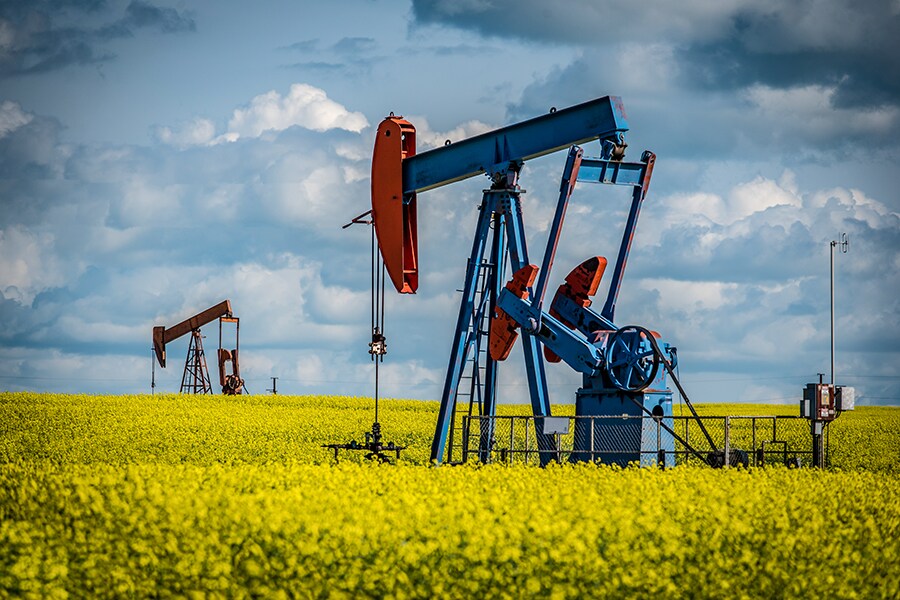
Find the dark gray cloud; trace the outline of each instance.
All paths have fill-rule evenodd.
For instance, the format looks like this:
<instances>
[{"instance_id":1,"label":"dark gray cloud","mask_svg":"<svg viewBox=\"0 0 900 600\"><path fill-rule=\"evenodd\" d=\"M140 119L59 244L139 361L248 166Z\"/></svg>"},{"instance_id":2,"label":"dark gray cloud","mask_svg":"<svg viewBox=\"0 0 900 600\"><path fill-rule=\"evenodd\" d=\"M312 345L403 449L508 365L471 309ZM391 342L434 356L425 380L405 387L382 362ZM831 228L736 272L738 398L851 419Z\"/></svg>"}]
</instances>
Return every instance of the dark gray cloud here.
<instances>
[{"instance_id":1,"label":"dark gray cloud","mask_svg":"<svg viewBox=\"0 0 900 600\"><path fill-rule=\"evenodd\" d=\"M678 50L688 83L697 83L708 89L735 89L760 84L781 88L806 85L823 85L837 89L832 101L836 107L868 107L900 103L900 9L894 1L876 1L854 6L839 0L828 2L786 3L781 11L769 13L747 8L732 16L728 28L720 38L706 43L692 43Z\"/></svg>"},{"instance_id":2,"label":"dark gray cloud","mask_svg":"<svg viewBox=\"0 0 900 600\"><path fill-rule=\"evenodd\" d=\"M627 138L634 153L649 148L669 161L676 158L690 161L734 159L764 161L776 156L786 157L786 164L833 161L839 159L869 160L873 157L896 155L900 138L900 104L867 108L838 106L833 102L839 91L832 87L814 85L784 89L758 85L735 91L709 90L682 84L676 54L652 49L646 52L624 51L602 62L586 55L548 73L525 88L519 101L507 105L508 120L513 122L545 113L551 106L564 107L609 94L623 97L631 128ZM894 173L883 172L878 179L894 178ZM659 169L669 169L661 163Z\"/></svg>"},{"instance_id":3,"label":"dark gray cloud","mask_svg":"<svg viewBox=\"0 0 900 600\"><path fill-rule=\"evenodd\" d=\"M193 19L170 7L159 7L147 2L139 0L133 0L126 9L126 14L120 21L131 30L141 28L156 29L164 33L171 33L196 30L196 25Z\"/></svg>"},{"instance_id":4,"label":"dark gray cloud","mask_svg":"<svg viewBox=\"0 0 900 600\"><path fill-rule=\"evenodd\" d=\"M413 0L413 16L419 24L447 25L472 30L484 35L536 40L549 43L599 47L591 58L603 62L602 48L621 43L644 45L663 44L674 48L684 85L716 90L741 89L757 83L779 88L818 85L837 88L831 100L837 107L868 107L900 104L900 9L893 0L869 0L862 5L851 0L803 0L792 2L736 0L722 3L688 2L675 4L653 0L632 5L576 0L567 4L564 10L541 1L478 1L447 3L434 0Z\"/></svg>"},{"instance_id":5,"label":"dark gray cloud","mask_svg":"<svg viewBox=\"0 0 900 600\"><path fill-rule=\"evenodd\" d=\"M333 45L332 49L336 52L343 54L356 56L366 54L376 50L377 44L373 38L365 37L344 37Z\"/></svg>"},{"instance_id":6,"label":"dark gray cloud","mask_svg":"<svg viewBox=\"0 0 900 600\"><path fill-rule=\"evenodd\" d=\"M122 13L101 0L41 0L26 2L11 1L0 2L0 76L7 76L47 72L73 65L85 65L105 62L116 58L112 52L104 48L103 44L111 40L132 37L140 30L158 31L162 33L194 32L197 26L191 17L172 8L158 6L142 0L132 0Z\"/></svg>"}]
</instances>

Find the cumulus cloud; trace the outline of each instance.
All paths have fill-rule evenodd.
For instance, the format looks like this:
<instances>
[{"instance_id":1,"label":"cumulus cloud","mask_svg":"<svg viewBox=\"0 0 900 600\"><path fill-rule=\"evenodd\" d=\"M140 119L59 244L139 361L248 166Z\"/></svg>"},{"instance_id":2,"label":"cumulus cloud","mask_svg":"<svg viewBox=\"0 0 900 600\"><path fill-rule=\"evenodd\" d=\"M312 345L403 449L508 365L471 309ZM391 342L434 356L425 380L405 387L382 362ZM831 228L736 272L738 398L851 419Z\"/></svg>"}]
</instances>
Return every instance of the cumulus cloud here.
<instances>
[{"instance_id":1,"label":"cumulus cloud","mask_svg":"<svg viewBox=\"0 0 900 600\"><path fill-rule=\"evenodd\" d=\"M268 134L274 134L295 126L320 132L337 129L358 133L369 125L365 116L358 112L353 112L328 97L325 91L308 84L294 83L285 96L274 90L256 96L245 106L234 110L224 132L217 135L214 122L206 118L199 117L176 127L163 126L156 129L156 136L159 141L180 148L202 145L212 145L236 141L242 138L256 138Z\"/></svg>"},{"instance_id":2,"label":"cumulus cloud","mask_svg":"<svg viewBox=\"0 0 900 600\"><path fill-rule=\"evenodd\" d=\"M679 348L686 382L705 377L716 378L716 385L687 385L693 399L728 401L765 399L749 385L756 378L774 378L768 398L792 399L806 379L828 367L829 242L844 231L850 234L851 252L837 256L837 326L839 363L845 384L855 384L875 397L896 398L896 384L876 385L858 352L878 352L878 362L900 367L900 314L895 297L900 281L900 214L879 200L851 188L812 189L800 184L794 174L787 170L779 177L743 176L719 193L697 189L687 193L666 193L656 180L641 215L617 305L616 323L639 323L657 330ZM603 186L579 184L572 198L550 285L560 282L567 271L589 256L601 254L614 264L628 199ZM552 176L541 166L529 164L522 178L529 191L523 203L527 222L533 225L541 204L553 201ZM543 238L530 230L529 243L532 253L540 251ZM602 306L612 268L608 269L595 303ZM876 348L872 347L873 336L880 337ZM729 389L729 397L722 397L723 388Z\"/></svg>"},{"instance_id":3,"label":"cumulus cloud","mask_svg":"<svg viewBox=\"0 0 900 600\"><path fill-rule=\"evenodd\" d=\"M257 137L268 131L280 131L296 125L316 131L324 131L337 128L357 133L369 125L362 113L348 111L345 107L327 97L325 91L307 84L293 84L287 95L283 96L273 90L255 97L246 108L236 109L228 123L228 136L243 137Z\"/></svg>"},{"instance_id":4,"label":"cumulus cloud","mask_svg":"<svg viewBox=\"0 0 900 600\"><path fill-rule=\"evenodd\" d=\"M306 351L294 356L285 377L278 381L288 381L295 389L306 390L315 390L327 386L348 394L370 396L373 392L374 366L371 362L360 365L351 352L317 351ZM388 360L379 366L380 393L384 396L399 398L418 398L434 394L433 389L442 383L443 375L439 369L425 367L420 360L392 361Z\"/></svg>"},{"instance_id":5,"label":"cumulus cloud","mask_svg":"<svg viewBox=\"0 0 900 600\"><path fill-rule=\"evenodd\" d=\"M795 384L825 368L829 343L829 243L841 230L850 233L851 253L837 256L837 329L840 370L844 384L857 384L874 396L890 397L883 386L867 379L875 372L861 367L859 351L880 353L879 360L897 366L900 337L892 333L881 336L877 346L870 343L876 331L898 331L900 320L893 294L900 286L897 269L889 267L900 260L900 215L859 192L845 189L800 191L789 176L776 181L759 178L734 187L726 196L700 199L664 198L644 212L620 308L651 322L664 323L665 336L682 349L684 371L706 373L794 373ZM732 199L747 195L758 199L734 214L726 209ZM774 397L791 397L793 384L787 379ZM717 386L700 386L704 398Z\"/></svg>"},{"instance_id":6,"label":"cumulus cloud","mask_svg":"<svg viewBox=\"0 0 900 600\"><path fill-rule=\"evenodd\" d=\"M462 123L447 131L434 131L426 118L422 116L407 116L407 120L415 123L418 151L444 146L447 141L456 142L496 129L498 125L490 125L477 120L473 120Z\"/></svg>"},{"instance_id":7,"label":"cumulus cloud","mask_svg":"<svg viewBox=\"0 0 900 600\"><path fill-rule=\"evenodd\" d=\"M118 201L110 205L106 224L118 228L154 225L164 225L170 223L173 215L177 215L183 212L180 206L180 199L184 192L179 185L160 185L159 182L150 181L138 175L125 179L120 186L122 194Z\"/></svg>"},{"instance_id":8,"label":"cumulus cloud","mask_svg":"<svg viewBox=\"0 0 900 600\"><path fill-rule=\"evenodd\" d=\"M20 226L0 229L0 291L4 297L26 305L31 304L36 294L44 289L57 285L65 281L66 274L54 243L54 236L50 233L36 233Z\"/></svg>"},{"instance_id":9,"label":"cumulus cloud","mask_svg":"<svg viewBox=\"0 0 900 600\"><path fill-rule=\"evenodd\" d=\"M66 389L72 382L59 380L71 364L91 364L83 355L121 353L123 382L107 382L100 361L78 373L85 390L143 389L150 368L144 358L152 324L173 323L228 296L242 318L242 342L248 344L252 377L287 374L298 352L341 352L348 347L359 348L355 363L366 363L368 295L359 282L368 282L368 234L343 233L339 226L365 208L368 153L360 149L372 142L340 127L323 131L293 126L261 138L249 137L240 144L192 145L191 141L210 137L203 120L170 130L170 142L181 140L179 149L163 144L152 146L69 146L60 142L57 129L43 127L52 122L16 107L7 107L11 124L26 121L0 140L0 166L19 165L0 181L0 314L2 346L20 358L0 369L0 385L36 389ZM51 369L46 388L39 377L41 369ZM47 164L39 171L30 166L38 158ZM28 156L21 148L45 148ZM368 386L354 387L354 393L368 392ZM54 349L36 356L33 350ZM287 390L301 390L285 381Z\"/></svg>"},{"instance_id":10,"label":"cumulus cloud","mask_svg":"<svg viewBox=\"0 0 900 600\"><path fill-rule=\"evenodd\" d=\"M634 266L645 276L661 276L668 272L690 280L722 282L769 282L786 281L818 274L818 256L828 240L840 230L850 231L853 237L869 238L886 236L892 239L884 250L891 254L900 251L900 239L893 230L900 228L900 215L889 210L883 203L867 198L859 192L839 188L801 193L789 173L778 181L759 177L735 186L724 196L703 193L683 195L677 194L657 200L653 207L643 213L639 234L646 243L635 251L645 259ZM676 261L667 261L673 252L680 258Z\"/></svg>"},{"instance_id":11,"label":"cumulus cloud","mask_svg":"<svg viewBox=\"0 0 900 600\"><path fill-rule=\"evenodd\" d=\"M8 361L0 361L0 376L31 377L40 369L83 367L79 379L104 379L103 366L78 357L92 353L105 363L119 355L126 383L79 382L81 389L146 390L149 377L149 331L154 324L171 324L227 297L241 318L242 357L253 393L261 393L276 375L283 391L371 393L369 356L369 231L361 226L341 231L340 226L367 208L371 129L342 127L315 129L316 115L287 118L289 94L248 107L239 144L215 143L207 121L200 119L169 129L168 145L65 147L46 118L36 115L0 139L0 166L13 161L11 143L42 147L43 170L19 168L2 180L0 227L0 339ZM827 315L827 240L841 230L851 233L852 252L841 257L839 274L853 295L854 311L839 314L840 350L860 376L873 372L858 355L877 331L882 337L880 369L897 363L900 325L894 292L900 285L900 218L883 198L845 185L804 186L789 170L775 176L745 168L725 187L709 190L702 170L688 188L675 192L661 169L643 211L618 307L622 322L646 323L681 348L685 373L804 375L821 370L820 349L828 345L821 315ZM423 194L419 202L421 287L417 297L389 295L387 302L389 356L383 371L386 394L433 398L439 394L459 298L458 294L484 180L473 180ZM614 260L629 195L580 185L572 202L551 287L586 257L603 252ZM561 154L527 164L522 183L528 190L523 202L532 261L538 261L558 188ZM414 116L423 149L480 133L494 127L475 120L439 133ZM521 362L516 358L500 372L505 401L523 401ZM556 401L571 401L578 375L563 365L549 369ZM178 366L159 374L161 389L177 389ZM789 397L800 383L787 379L785 385L766 386L766 393ZM252 128L257 120L284 128ZM28 379L0 379L28 388ZM173 345L173 356L183 355L185 346ZM715 390L694 399L716 399ZM851 300L839 294L839 305L849 306Z\"/></svg>"}]
</instances>

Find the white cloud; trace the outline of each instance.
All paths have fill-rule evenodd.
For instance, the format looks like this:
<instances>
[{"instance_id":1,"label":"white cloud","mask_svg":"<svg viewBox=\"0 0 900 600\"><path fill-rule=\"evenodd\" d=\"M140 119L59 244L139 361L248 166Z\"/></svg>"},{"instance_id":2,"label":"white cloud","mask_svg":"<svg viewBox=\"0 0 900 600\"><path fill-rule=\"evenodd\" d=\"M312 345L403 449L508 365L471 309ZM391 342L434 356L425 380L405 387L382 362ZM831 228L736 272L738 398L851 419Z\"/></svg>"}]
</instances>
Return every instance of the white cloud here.
<instances>
[{"instance_id":1,"label":"white cloud","mask_svg":"<svg viewBox=\"0 0 900 600\"><path fill-rule=\"evenodd\" d=\"M305 389L320 389L325 386L342 391L337 393L349 393L369 395L373 393L374 381L374 364L360 347L358 352L338 351L304 351L295 359L288 376ZM409 360L395 361L389 356L379 366L380 397L408 398L413 397L429 397L435 400L444 376L441 369L425 367L420 360Z\"/></svg>"},{"instance_id":2,"label":"white cloud","mask_svg":"<svg viewBox=\"0 0 900 600\"><path fill-rule=\"evenodd\" d=\"M497 125L490 125L477 120L466 121L450 130L441 132L432 130L427 118L419 116L404 117L416 126L416 139L418 152L437 147L444 146L447 140L453 143L496 129Z\"/></svg>"},{"instance_id":3,"label":"white cloud","mask_svg":"<svg viewBox=\"0 0 900 600\"><path fill-rule=\"evenodd\" d=\"M181 212L181 205L182 187L178 185L161 185L157 182L148 180L145 176L138 174L130 178L122 184L121 189L122 196L113 200L110 205L110 217L114 226L126 228L131 227L164 224L172 224Z\"/></svg>"},{"instance_id":4,"label":"white cloud","mask_svg":"<svg viewBox=\"0 0 900 600\"><path fill-rule=\"evenodd\" d=\"M784 182L780 183L773 180L758 176L751 181L734 187L723 203L723 210L720 217L722 223L732 223L770 208L781 206L789 206L799 208L802 204L801 199L792 189L786 189Z\"/></svg>"},{"instance_id":5,"label":"white cloud","mask_svg":"<svg viewBox=\"0 0 900 600\"><path fill-rule=\"evenodd\" d=\"M299 126L286 134L246 140L240 144L198 145L183 153L168 147L81 147L65 165L65 182L42 181L21 195L20 206L40 207L41 227L16 223L22 211L9 212L0 245L1 288L24 304L5 303L8 346L66 349L85 346L129 345L123 354L139 355L132 384L109 386L114 391L147 389L150 327L174 323L228 297L241 321L242 362L253 392L260 393L279 375L279 389L315 393L371 393L371 364L365 351L369 335L369 231L360 227L344 233L339 226L367 207L368 158L372 141L353 131L314 132ZM617 319L653 327L682 349L683 373L740 371L750 358L762 373L815 372L818 348L828 341L820 317L827 314L827 237L848 226L855 248L840 264L840 275L859 293L853 321L840 321L848 339L881 323L889 329L898 317L883 288L894 284L900 257L894 249L900 218L870 196L848 186L831 189L802 189L789 169L776 176L733 176L712 193L705 188L702 169L689 193L665 195L668 162L661 162L651 202L645 203L618 307ZM484 181L477 179L421 195L419 206L421 286L417 297L388 295L387 310L389 356L381 371L384 395L433 398L439 394L459 298L458 294ZM573 200L549 292L553 292L567 271L589 256L609 251L608 283L630 196L627 189L580 188ZM533 263L540 260L559 182L562 154L529 164L523 176L526 229ZM492 127L469 121L446 132L433 132L424 119L412 118L420 133L420 148L473 136ZM501 374L502 401L522 401L527 396L518 352ZM555 401L570 401L579 376L564 365L551 369ZM160 389L177 389L186 340L171 347L173 360ZM200 126L198 135L179 137L184 141L210 139ZM43 364L24 352L25 370ZM218 334L214 326L205 332L212 347ZM79 377L104 377L97 368Z\"/></svg>"},{"instance_id":6,"label":"white cloud","mask_svg":"<svg viewBox=\"0 0 900 600\"><path fill-rule=\"evenodd\" d=\"M747 88L746 98L751 103L762 122L768 122L779 127L776 139L790 140L794 136L800 136L816 142L825 142L836 137L858 135L880 136L891 131L900 124L900 108L890 105L877 106L869 109L859 107L845 108L837 107L833 101L837 90L835 86L812 85L781 89L759 84Z\"/></svg>"},{"instance_id":7,"label":"white cloud","mask_svg":"<svg viewBox=\"0 0 900 600\"><path fill-rule=\"evenodd\" d=\"M348 220L354 216L352 208L344 203L345 195L336 192L346 184L345 173L337 164L318 164L319 160L305 160L303 156L293 155L285 158L272 168L275 181L274 212L287 222L293 223L324 224L329 218L334 216ZM346 209L340 209L341 205L345 205Z\"/></svg>"},{"instance_id":8,"label":"white cloud","mask_svg":"<svg viewBox=\"0 0 900 600\"><path fill-rule=\"evenodd\" d=\"M205 145L211 143L216 133L215 125L211 120L198 117L176 128L164 127L159 128L156 133L158 139L164 143L180 148L184 148L197 145Z\"/></svg>"},{"instance_id":9,"label":"white cloud","mask_svg":"<svg viewBox=\"0 0 900 600\"><path fill-rule=\"evenodd\" d=\"M66 270L55 246L55 236L47 232L35 232L21 226L14 226L0 230L0 290L6 298L15 300L24 305L30 305L36 294L50 287L62 284L67 278Z\"/></svg>"},{"instance_id":10,"label":"white cloud","mask_svg":"<svg viewBox=\"0 0 900 600\"><path fill-rule=\"evenodd\" d=\"M138 324L123 325L110 322L105 318L90 320L76 314L65 314L60 317L53 328L60 334L67 336L77 342L86 343L95 342L114 343L129 339L139 339L146 336L146 330Z\"/></svg>"},{"instance_id":11,"label":"white cloud","mask_svg":"<svg viewBox=\"0 0 900 600\"><path fill-rule=\"evenodd\" d=\"M33 119L33 115L23 111L18 103L6 100L0 106L0 139L19 128L30 123Z\"/></svg>"},{"instance_id":12,"label":"white cloud","mask_svg":"<svg viewBox=\"0 0 900 600\"><path fill-rule=\"evenodd\" d=\"M337 128L358 133L368 125L368 121L361 113L348 111L344 106L328 98L325 91L310 85L297 83L292 85L288 94L284 97L274 90L254 97L246 108L235 110L228 124L227 135L242 137L258 137L268 131L281 131L295 125L316 131L324 131Z\"/></svg>"},{"instance_id":13,"label":"white cloud","mask_svg":"<svg viewBox=\"0 0 900 600\"><path fill-rule=\"evenodd\" d=\"M4 389L46 391L69 393L121 393L125 389L150 393L150 375L149 352L141 357L110 353L97 355L66 352L55 348L32 348L0 346L0 380ZM167 391L175 391L180 380L180 374L174 388ZM77 382L77 388L73 388L73 382ZM116 365L113 370L109 365Z\"/></svg>"},{"instance_id":14,"label":"white cloud","mask_svg":"<svg viewBox=\"0 0 900 600\"><path fill-rule=\"evenodd\" d=\"M655 43L646 44L626 44L621 48L616 49L613 54L613 58L617 64L617 74L616 89L627 90L632 97L642 93L656 93L671 86L679 73L679 67L674 55L673 47L669 44Z\"/></svg>"},{"instance_id":15,"label":"white cloud","mask_svg":"<svg viewBox=\"0 0 900 600\"><path fill-rule=\"evenodd\" d=\"M329 98L324 90L307 84L296 83L291 85L288 95L283 96L275 90L255 96L248 105L234 110L225 131L217 135L215 123L210 119L198 117L177 127L164 126L156 128L156 136L159 141L182 149L195 146L234 142L242 138L258 138L266 134L282 131L294 126L320 132L337 129L358 133L370 125L362 113L350 111L342 105ZM345 144L342 148L343 153L359 154Z\"/></svg>"},{"instance_id":16,"label":"white cloud","mask_svg":"<svg viewBox=\"0 0 900 600\"><path fill-rule=\"evenodd\" d=\"M639 233L647 239L658 239L668 231L683 227L696 227L699 231L694 251L708 257L714 254L722 242L759 237L764 226L783 229L786 233L794 222L812 230L818 230L827 225L826 236L846 227L846 219L858 219L873 229L887 229L897 226L900 214L891 211L882 203L868 197L860 190L841 188L800 192L791 171L785 171L779 179L774 179L758 176L749 181L735 185L723 195L700 192L676 194L654 200L651 207L642 212ZM824 211L829 202L834 203L838 210Z\"/></svg>"},{"instance_id":17,"label":"white cloud","mask_svg":"<svg viewBox=\"0 0 900 600\"><path fill-rule=\"evenodd\" d=\"M738 289L738 285L733 283L713 282L682 281L671 279L646 278L640 281L640 287L649 290L657 290L665 298L668 305L675 310L689 312L700 310L720 309L728 303L733 302L735 293Z\"/></svg>"},{"instance_id":18,"label":"white cloud","mask_svg":"<svg viewBox=\"0 0 900 600\"><path fill-rule=\"evenodd\" d=\"M829 190L819 190L810 195L808 205L812 208L824 208L830 201L834 201L846 208L850 209L853 217L862 221L872 228L882 228L892 223L896 225L898 219L900 219L900 214L891 211L882 203L876 200L868 198L862 191L853 189L834 188Z\"/></svg>"},{"instance_id":19,"label":"white cloud","mask_svg":"<svg viewBox=\"0 0 900 600\"><path fill-rule=\"evenodd\" d=\"M309 257L284 254L258 262L241 262L219 269L168 269L166 288L183 290L180 301L165 300L169 308L165 317L158 320L171 324L226 298L230 299L236 315L242 318L242 330L254 340L265 340L265 344L280 345L335 347L348 343L361 331L356 325L368 312L359 309L368 305L367 293L327 284L323 280L321 263ZM160 279L139 273L136 284L145 279Z\"/></svg>"}]
</instances>

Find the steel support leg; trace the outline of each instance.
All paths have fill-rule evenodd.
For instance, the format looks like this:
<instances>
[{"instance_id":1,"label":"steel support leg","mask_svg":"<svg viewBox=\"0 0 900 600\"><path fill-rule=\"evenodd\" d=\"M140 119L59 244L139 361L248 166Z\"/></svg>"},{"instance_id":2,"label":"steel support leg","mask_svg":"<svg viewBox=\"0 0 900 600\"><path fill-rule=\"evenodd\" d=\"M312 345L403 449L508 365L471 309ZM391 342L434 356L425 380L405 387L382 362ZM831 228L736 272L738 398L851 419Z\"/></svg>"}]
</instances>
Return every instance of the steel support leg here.
<instances>
[{"instance_id":1,"label":"steel support leg","mask_svg":"<svg viewBox=\"0 0 900 600\"><path fill-rule=\"evenodd\" d=\"M522 329L521 339L524 355L529 390L533 413L537 418L551 415L542 351L536 339ZM507 194L502 205L509 215L509 225L508 229L510 262L511 270L516 271L529 263L519 194ZM552 435L545 435L536 430L536 435L541 465L544 466L555 458L555 441ZM529 297L533 292L529 288Z\"/></svg>"},{"instance_id":2,"label":"steel support leg","mask_svg":"<svg viewBox=\"0 0 900 600\"><path fill-rule=\"evenodd\" d=\"M488 287L489 293L488 308L490 318L494 316L498 296L505 280L507 248L506 239L506 227L507 215L503 213L493 213L493 234L491 247L490 260L492 265L491 276ZM496 406L498 371L498 362L491 358L489 351L486 358L484 397L482 416L492 417L496 416ZM493 419L488 419L481 431L479 454L480 461L486 463L490 461L495 431L495 424ZM487 332L482 332L485 338L483 342L487 342Z\"/></svg>"},{"instance_id":3,"label":"steel support leg","mask_svg":"<svg viewBox=\"0 0 900 600\"><path fill-rule=\"evenodd\" d=\"M444 460L449 431L453 426L455 407L459 382L465 366L467 349L474 336L486 335L477 319L473 320L477 288L478 270L483 260L492 221L494 228L490 251L490 259L493 266L487 288L491 295L489 307L492 312L502 285L507 253L513 272L529 263L520 203L520 192L516 186L509 189L493 189L485 191L467 268L461 303L431 451L431 460L438 465ZM536 417L551 416L542 352L537 339L523 331L521 336L531 404ZM496 414L497 363L487 359L482 415L491 417ZM553 436L537 433L537 440L542 466L555 458L555 442ZM482 460L489 458L489 446L493 433L493 422L486 433L482 431L480 453Z\"/></svg>"},{"instance_id":4,"label":"steel support leg","mask_svg":"<svg viewBox=\"0 0 900 600\"><path fill-rule=\"evenodd\" d=\"M495 209L492 192L485 192L481 207L477 226L467 267L459 313L441 400L437 423L431 451L431 461L439 465L444 458L448 434L454 422L456 398L460 379L465 364L466 342L470 329L476 294L478 270L483 258L488 234ZM494 401L485 398L483 401L490 403Z\"/></svg>"},{"instance_id":5,"label":"steel support leg","mask_svg":"<svg viewBox=\"0 0 900 600\"><path fill-rule=\"evenodd\" d=\"M655 160L655 154L645 151L642 160L645 164L641 179L641 185L634 187L631 208L626 223L606 301L601 313L602 316L610 321L614 321L614 315L616 303L633 238L642 203L646 196Z\"/></svg>"}]
</instances>

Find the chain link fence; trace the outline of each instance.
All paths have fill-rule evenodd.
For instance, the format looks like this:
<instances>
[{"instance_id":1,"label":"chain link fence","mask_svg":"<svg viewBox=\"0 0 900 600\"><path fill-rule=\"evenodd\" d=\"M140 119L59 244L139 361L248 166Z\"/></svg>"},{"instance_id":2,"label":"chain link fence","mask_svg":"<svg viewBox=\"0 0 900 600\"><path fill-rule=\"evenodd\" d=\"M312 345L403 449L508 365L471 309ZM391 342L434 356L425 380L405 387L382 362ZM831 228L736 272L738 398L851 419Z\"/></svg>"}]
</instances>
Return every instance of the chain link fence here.
<instances>
[{"instance_id":1,"label":"chain link fence","mask_svg":"<svg viewBox=\"0 0 900 600\"><path fill-rule=\"evenodd\" d=\"M721 465L727 455L729 465L760 466L768 465L807 466L812 464L812 439L809 420L798 416L713 416L696 418L689 416L662 417L640 416L585 416L553 417L516 416L473 416L463 417L462 461L476 460L487 462L517 463L539 465L552 461L561 462L585 461L624 465L630 464L672 466L682 464L708 464L716 460L715 450ZM829 465L826 425L825 464Z\"/></svg>"}]
</instances>

